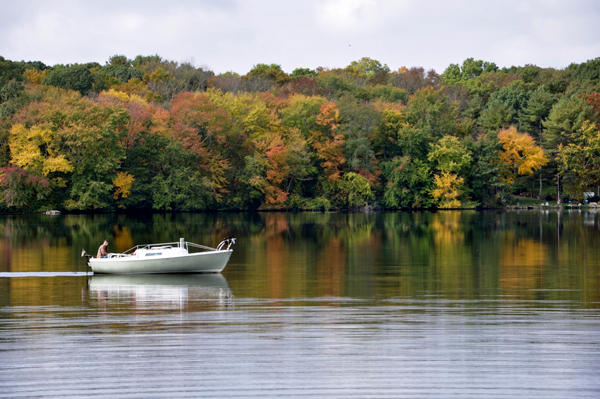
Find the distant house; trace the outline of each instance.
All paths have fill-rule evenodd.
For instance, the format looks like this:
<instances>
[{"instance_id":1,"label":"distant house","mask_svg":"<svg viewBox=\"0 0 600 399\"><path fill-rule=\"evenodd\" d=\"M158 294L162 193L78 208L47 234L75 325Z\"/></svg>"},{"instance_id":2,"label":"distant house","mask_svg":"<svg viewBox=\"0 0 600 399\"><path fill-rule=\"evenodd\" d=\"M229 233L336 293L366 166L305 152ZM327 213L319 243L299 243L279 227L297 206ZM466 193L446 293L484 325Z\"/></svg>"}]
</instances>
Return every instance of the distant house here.
<instances>
[{"instance_id":1,"label":"distant house","mask_svg":"<svg viewBox=\"0 0 600 399\"><path fill-rule=\"evenodd\" d=\"M583 192L583 196L585 200L586 199L591 198L595 196L595 193L593 192Z\"/></svg>"}]
</instances>

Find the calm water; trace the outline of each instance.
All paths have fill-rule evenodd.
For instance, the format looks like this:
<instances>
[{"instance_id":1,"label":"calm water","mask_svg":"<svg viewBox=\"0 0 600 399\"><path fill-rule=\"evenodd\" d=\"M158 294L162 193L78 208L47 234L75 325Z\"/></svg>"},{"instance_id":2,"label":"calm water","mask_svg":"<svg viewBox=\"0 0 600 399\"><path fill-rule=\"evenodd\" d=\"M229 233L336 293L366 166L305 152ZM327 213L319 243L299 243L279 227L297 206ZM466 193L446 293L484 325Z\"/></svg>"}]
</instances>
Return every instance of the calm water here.
<instances>
[{"instance_id":1,"label":"calm water","mask_svg":"<svg viewBox=\"0 0 600 399\"><path fill-rule=\"evenodd\" d=\"M525 211L521 212L462 212L341 214L300 213L235 214L0 216L0 397L110 398L270 398L411 398L434 397L487 398L600 398L600 222L598 213ZM229 264L222 275L108 276L87 274L85 263L79 256L82 248L93 254L106 237L110 240L109 250L116 253L141 243L187 240L215 246L227 234L239 238Z\"/></svg>"}]
</instances>

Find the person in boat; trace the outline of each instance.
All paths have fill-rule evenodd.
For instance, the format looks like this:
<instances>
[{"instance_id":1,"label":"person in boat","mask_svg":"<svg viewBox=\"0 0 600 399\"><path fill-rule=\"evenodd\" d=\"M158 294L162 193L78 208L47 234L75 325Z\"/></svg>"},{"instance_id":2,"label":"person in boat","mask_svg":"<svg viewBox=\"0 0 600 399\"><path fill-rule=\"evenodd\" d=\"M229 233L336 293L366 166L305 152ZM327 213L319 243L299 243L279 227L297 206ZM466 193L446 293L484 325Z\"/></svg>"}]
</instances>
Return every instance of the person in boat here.
<instances>
[{"instance_id":1,"label":"person in boat","mask_svg":"<svg viewBox=\"0 0 600 399\"><path fill-rule=\"evenodd\" d=\"M97 255L97 258L106 258L108 255L107 247L109 243L108 240L104 240L103 244L99 247Z\"/></svg>"}]
</instances>

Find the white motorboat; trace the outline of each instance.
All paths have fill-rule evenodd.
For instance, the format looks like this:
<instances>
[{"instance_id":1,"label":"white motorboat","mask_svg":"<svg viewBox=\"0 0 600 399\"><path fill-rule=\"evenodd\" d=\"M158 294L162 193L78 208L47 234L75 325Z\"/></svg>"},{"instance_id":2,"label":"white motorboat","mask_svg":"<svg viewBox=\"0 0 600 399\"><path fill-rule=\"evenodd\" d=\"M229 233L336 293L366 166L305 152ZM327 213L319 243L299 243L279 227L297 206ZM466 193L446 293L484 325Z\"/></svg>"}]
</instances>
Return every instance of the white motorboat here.
<instances>
[{"instance_id":1,"label":"white motorboat","mask_svg":"<svg viewBox=\"0 0 600 399\"><path fill-rule=\"evenodd\" d=\"M138 245L122 253L110 253L104 258L96 258L82 251L82 256L88 256L88 264L94 273L111 274L136 274L159 273L220 273L226 266L233 251L230 247L235 243L235 238L227 237L215 248L209 247L185 241L182 237L179 242L156 244ZM200 252L191 252L192 249Z\"/></svg>"}]
</instances>

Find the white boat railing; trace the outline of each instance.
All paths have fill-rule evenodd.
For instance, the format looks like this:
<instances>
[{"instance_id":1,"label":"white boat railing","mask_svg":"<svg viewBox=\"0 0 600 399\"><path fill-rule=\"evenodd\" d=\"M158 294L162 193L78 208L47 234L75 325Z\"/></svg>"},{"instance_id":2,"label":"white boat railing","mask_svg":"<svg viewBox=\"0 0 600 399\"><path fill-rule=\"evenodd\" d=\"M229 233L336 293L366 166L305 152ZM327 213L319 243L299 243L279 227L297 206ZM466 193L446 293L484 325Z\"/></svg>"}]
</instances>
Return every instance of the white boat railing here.
<instances>
[{"instance_id":1,"label":"white boat railing","mask_svg":"<svg viewBox=\"0 0 600 399\"><path fill-rule=\"evenodd\" d=\"M235 240L237 239L231 237L227 237L217 246L216 250L222 250L226 243L227 245L226 251L227 250L229 250L232 244L235 244Z\"/></svg>"}]
</instances>

